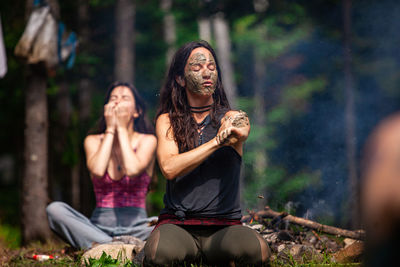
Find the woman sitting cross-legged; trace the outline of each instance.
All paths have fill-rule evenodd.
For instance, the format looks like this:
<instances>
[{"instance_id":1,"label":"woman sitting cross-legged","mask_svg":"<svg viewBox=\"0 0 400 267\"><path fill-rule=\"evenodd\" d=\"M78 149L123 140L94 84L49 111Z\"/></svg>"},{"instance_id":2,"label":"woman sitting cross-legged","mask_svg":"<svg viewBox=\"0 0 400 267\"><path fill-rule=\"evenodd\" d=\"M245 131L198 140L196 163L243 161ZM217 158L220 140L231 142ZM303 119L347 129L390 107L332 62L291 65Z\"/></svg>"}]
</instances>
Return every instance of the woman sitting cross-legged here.
<instances>
[{"instance_id":1,"label":"woman sitting cross-legged","mask_svg":"<svg viewBox=\"0 0 400 267\"><path fill-rule=\"evenodd\" d=\"M152 128L146 119L145 106L136 89L128 83L113 83L106 93L103 115L100 120L97 134L88 135L84 142L87 164L93 185L96 198L96 207L89 219L65 203L61 202L53 202L47 208L48 219L51 229L75 248L90 248L93 243L104 243L111 242L115 236L129 235L145 240L153 229L148 223L157 217L148 218L145 207L146 196L153 172L155 159L155 151L157 142L156 137L152 134Z\"/></svg>"}]
</instances>

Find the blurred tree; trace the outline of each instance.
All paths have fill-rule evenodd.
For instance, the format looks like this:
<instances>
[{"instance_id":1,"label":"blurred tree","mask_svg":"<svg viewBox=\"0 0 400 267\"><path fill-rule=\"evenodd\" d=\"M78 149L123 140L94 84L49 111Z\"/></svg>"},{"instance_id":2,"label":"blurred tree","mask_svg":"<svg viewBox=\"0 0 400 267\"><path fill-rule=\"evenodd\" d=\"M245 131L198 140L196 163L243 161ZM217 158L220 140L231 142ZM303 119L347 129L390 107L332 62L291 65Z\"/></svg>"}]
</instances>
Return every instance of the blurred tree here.
<instances>
[{"instance_id":1,"label":"blurred tree","mask_svg":"<svg viewBox=\"0 0 400 267\"><path fill-rule=\"evenodd\" d=\"M115 44L115 55L114 76L116 80L124 82L134 83L134 75L135 71L134 67L135 57L135 29L134 25L135 21L135 5L134 0L116 0L115 13L115 38L114 36Z\"/></svg>"},{"instance_id":2,"label":"blurred tree","mask_svg":"<svg viewBox=\"0 0 400 267\"><path fill-rule=\"evenodd\" d=\"M44 241L50 237L50 232L47 224L42 222L47 222L47 216L45 211L48 201L48 194L47 190L48 180L47 172L48 160L47 154L48 146L48 120L46 88L47 86L47 76L44 70L39 66L29 66L28 83L25 95L25 110L26 114L25 121L25 168L22 185L22 211L23 243L29 243L36 240Z\"/></svg>"},{"instance_id":3,"label":"blurred tree","mask_svg":"<svg viewBox=\"0 0 400 267\"><path fill-rule=\"evenodd\" d=\"M25 168L22 185L22 212L23 242L28 243L36 240L40 240L44 241L50 237L50 231L47 224L42 222L47 221L47 216L45 211L48 201L48 123L48 114L46 88L47 88L47 70L42 61L38 63L29 65L28 83L25 95ZM54 0L47 1L51 7L52 14L57 18L59 17L58 1ZM28 0L26 5L28 13L33 8L33 1Z\"/></svg>"},{"instance_id":4,"label":"blurred tree","mask_svg":"<svg viewBox=\"0 0 400 267\"><path fill-rule=\"evenodd\" d=\"M86 166L86 160L83 149L83 141L90 126L90 121L92 109L92 100L94 88L93 80L94 72L94 68L93 66L96 60L92 54L91 49L93 45L93 41L91 37L89 0L78 0L78 32L81 50L78 65L79 72L78 81L78 122L74 126L80 128L74 142L77 160L72 168L71 179L71 188L72 206L77 209L79 209L86 214L87 214L93 210L90 191L92 191L90 178Z\"/></svg>"},{"instance_id":5,"label":"blurred tree","mask_svg":"<svg viewBox=\"0 0 400 267\"><path fill-rule=\"evenodd\" d=\"M199 36L201 40L204 40L210 43L211 43L212 39L212 25L210 17L210 13L207 7L208 7L208 1L204 0L199 0L199 6L200 6L199 10L200 10L197 21L198 27Z\"/></svg>"},{"instance_id":6,"label":"blurred tree","mask_svg":"<svg viewBox=\"0 0 400 267\"><path fill-rule=\"evenodd\" d=\"M349 208L351 215L352 227L359 227L360 219L359 203L358 186L357 163L356 154L356 141L357 137L355 131L355 109L354 105L355 99L355 92L352 65L351 38L351 14L352 0L343 0L343 37L344 59L345 103L346 144L347 167L348 171L349 197L348 195L349 203Z\"/></svg>"},{"instance_id":7,"label":"blurred tree","mask_svg":"<svg viewBox=\"0 0 400 267\"><path fill-rule=\"evenodd\" d=\"M69 91L69 82L67 81L64 73L62 73L55 83L54 79L50 79L49 87L47 91L49 98L48 110L50 114L49 119L49 164L48 168L49 172L49 189L52 199L60 200L62 199L71 204L71 166L65 161L64 156L65 152L68 151L69 145L68 134L71 122L71 118L73 110L72 102Z\"/></svg>"},{"instance_id":8,"label":"blurred tree","mask_svg":"<svg viewBox=\"0 0 400 267\"><path fill-rule=\"evenodd\" d=\"M171 9L173 2L172 0L161 0L161 9L163 12L163 24L164 40L167 46L166 59L166 66L168 67L170 64L173 56L175 52L176 34L175 20L174 16L171 11Z\"/></svg>"},{"instance_id":9,"label":"blurred tree","mask_svg":"<svg viewBox=\"0 0 400 267\"><path fill-rule=\"evenodd\" d=\"M212 40L211 26L211 22L210 17L201 16L198 20L198 26L199 36L201 40L204 40L210 43Z\"/></svg>"},{"instance_id":10,"label":"blurred tree","mask_svg":"<svg viewBox=\"0 0 400 267\"><path fill-rule=\"evenodd\" d=\"M219 12L213 16L214 35L216 46L216 51L220 65L221 70L222 74L222 80L227 97L232 107L235 108L236 106L237 90L236 85L233 65L232 61L231 42L229 26L228 22L225 17L224 13Z\"/></svg>"},{"instance_id":11,"label":"blurred tree","mask_svg":"<svg viewBox=\"0 0 400 267\"><path fill-rule=\"evenodd\" d=\"M266 90L267 63L257 47L253 45L254 78L253 80L254 94L254 119L253 124L256 129L262 129L265 127L266 119L265 113L266 109L266 103L265 96L267 95ZM268 161L268 157L265 145L267 142L265 134L259 134L254 147L257 155L253 167L256 177L263 177L267 167ZM266 11L269 4L268 0L263 1L259 0L253 0L253 3L256 13L260 14ZM267 40L266 32L269 30L265 26L259 28L258 31L261 39Z\"/></svg>"}]
</instances>

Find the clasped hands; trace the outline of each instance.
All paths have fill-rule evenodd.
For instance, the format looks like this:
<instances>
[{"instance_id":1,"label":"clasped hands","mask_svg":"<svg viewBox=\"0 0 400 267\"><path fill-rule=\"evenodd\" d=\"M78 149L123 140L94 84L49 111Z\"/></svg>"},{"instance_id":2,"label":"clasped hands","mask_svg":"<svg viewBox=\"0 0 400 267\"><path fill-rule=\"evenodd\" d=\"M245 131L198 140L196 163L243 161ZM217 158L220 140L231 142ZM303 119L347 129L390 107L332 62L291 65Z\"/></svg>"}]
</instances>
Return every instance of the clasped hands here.
<instances>
[{"instance_id":1,"label":"clasped hands","mask_svg":"<svg viewBox=\"0 0 400 267\"><path fill-rule=\"evenodd\" d=\"M243 111L239 111L233 115L227 115L222 119L221 126L217 134L216 138L218 145L232 145L237 143L238 141L246 139L249 133L249 122L247 114Z\"/></svg>"},{"instance_id":2,"label":"clasped hands","mask_svg":"<svg viewBox=\"0 0 400 267\"><path fill-rule=\"evenodd\" d=\"M123 102L108 102L104 107L104 115L107 129L111 130L115 130L119 128L127 128L131 119L132 119L132 115L130 111L130 106L126 104Z\"/></svg>"}]
</instances>

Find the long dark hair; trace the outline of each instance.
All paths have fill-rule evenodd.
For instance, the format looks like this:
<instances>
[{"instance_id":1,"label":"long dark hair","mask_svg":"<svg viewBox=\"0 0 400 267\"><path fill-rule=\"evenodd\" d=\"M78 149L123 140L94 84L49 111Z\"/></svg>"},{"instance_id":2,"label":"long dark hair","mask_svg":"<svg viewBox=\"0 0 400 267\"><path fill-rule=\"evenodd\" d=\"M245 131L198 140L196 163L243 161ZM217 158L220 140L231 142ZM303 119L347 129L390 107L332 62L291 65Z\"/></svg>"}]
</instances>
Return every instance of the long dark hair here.
<instances>
[{"instance_id":1,"label":"long dark hair","mask_svg":"<svg viewBox=\"0 0 400 267\"><path fill-rule=\"evenodd\" d=\"M215 53L211 46L205 41L194 41L185 44L175 53L168 71L168 75L160 92L160 105L157 111L156 118L164 113L168 113L170 118L171 126L168 132L172 129L175 141L177 143L180 152L188 151L194 148L198 138L196 122L191 114L190 108L188 102L185 88L179 85L176 80L177 77L184 77L184 68L191 53L195 48L203 47L210 51L215 60L218 73L218 78L215 90L213 94L213 98L214 102L210 114L211 120L214 125L218 124L216 113L222 108L231 109L223 87L221 77L221 73L217 58Z\"/></svg>"},{"instance_id":2,"label":"long dark hair","mask_svg":"<svg viewBox=\"0 0 400 267\"><path fill-rule=\"evenodd\" d=\"M142 133L149 134L154 134L154 127L149 121L146 115L146 108L144 100L142 99L137 90L133 85L129 83L116 81L109 86L106 93L104 100L104 105L107 104L108 103L112 92L114 88L122 86L130 89L134 97L137 111L139 115L134 121L134 125L133 126L135 131ZM106 123L104 115L104 106L103 107L100 119L98 121L96 126L90 133L94 134L98 134L103 133L106 129Z\"/></svg>"}]
</instances>

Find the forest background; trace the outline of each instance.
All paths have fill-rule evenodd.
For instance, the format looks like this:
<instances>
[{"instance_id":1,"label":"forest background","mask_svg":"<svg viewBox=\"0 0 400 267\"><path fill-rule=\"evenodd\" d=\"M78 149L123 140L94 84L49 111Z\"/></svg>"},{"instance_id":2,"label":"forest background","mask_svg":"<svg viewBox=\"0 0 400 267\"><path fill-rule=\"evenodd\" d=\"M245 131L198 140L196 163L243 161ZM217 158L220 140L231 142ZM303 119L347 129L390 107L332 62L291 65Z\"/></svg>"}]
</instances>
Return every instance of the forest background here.
<instances>
[{"instance_id":1,"label":"forest background","mask_svg":"<svg viewBox=\"0 0 400 267\"><path fill-rule=\"evenodd\" d=\"M222 69L223 81L230 100L235 108L245 110L249 115L252 126L251 133L245 147L242 178L242 201L244 213L248 209L262 209L265 205L323 223L348 228L360 228L358 197L363 147L368 136L380 120L399 110L400 102L399 3L395 0L372 1L330 0L259 0L247 1L231 0L76 0L66 1L48 0L55 18L76 33L79 42L76 52L75 63L70 69L64 62L49 71L40 64L29 64L14 55L14 49L23 32L35 1L9 0L0 2L0 12L8 69L6 75L0 79L0 187L0 241L11 247L35 240L46 240L50 235L45 216L45 205L54 200L65 201L89 217L95 205L91 182L86 169L82 144L84 138L100 116L105 92L111 81L120 80L133 82L148 104L149 119L153 119L158 104L159 90L164 78L170 58L176 48L189 41L203 39L209 41L216 50ZM166 181L158 170L158 184L148 196L148 213L156 216L163 205L162 200ZM31 117L38 104L42 108L39 117Z\"/></svg>"}]
</instances>

